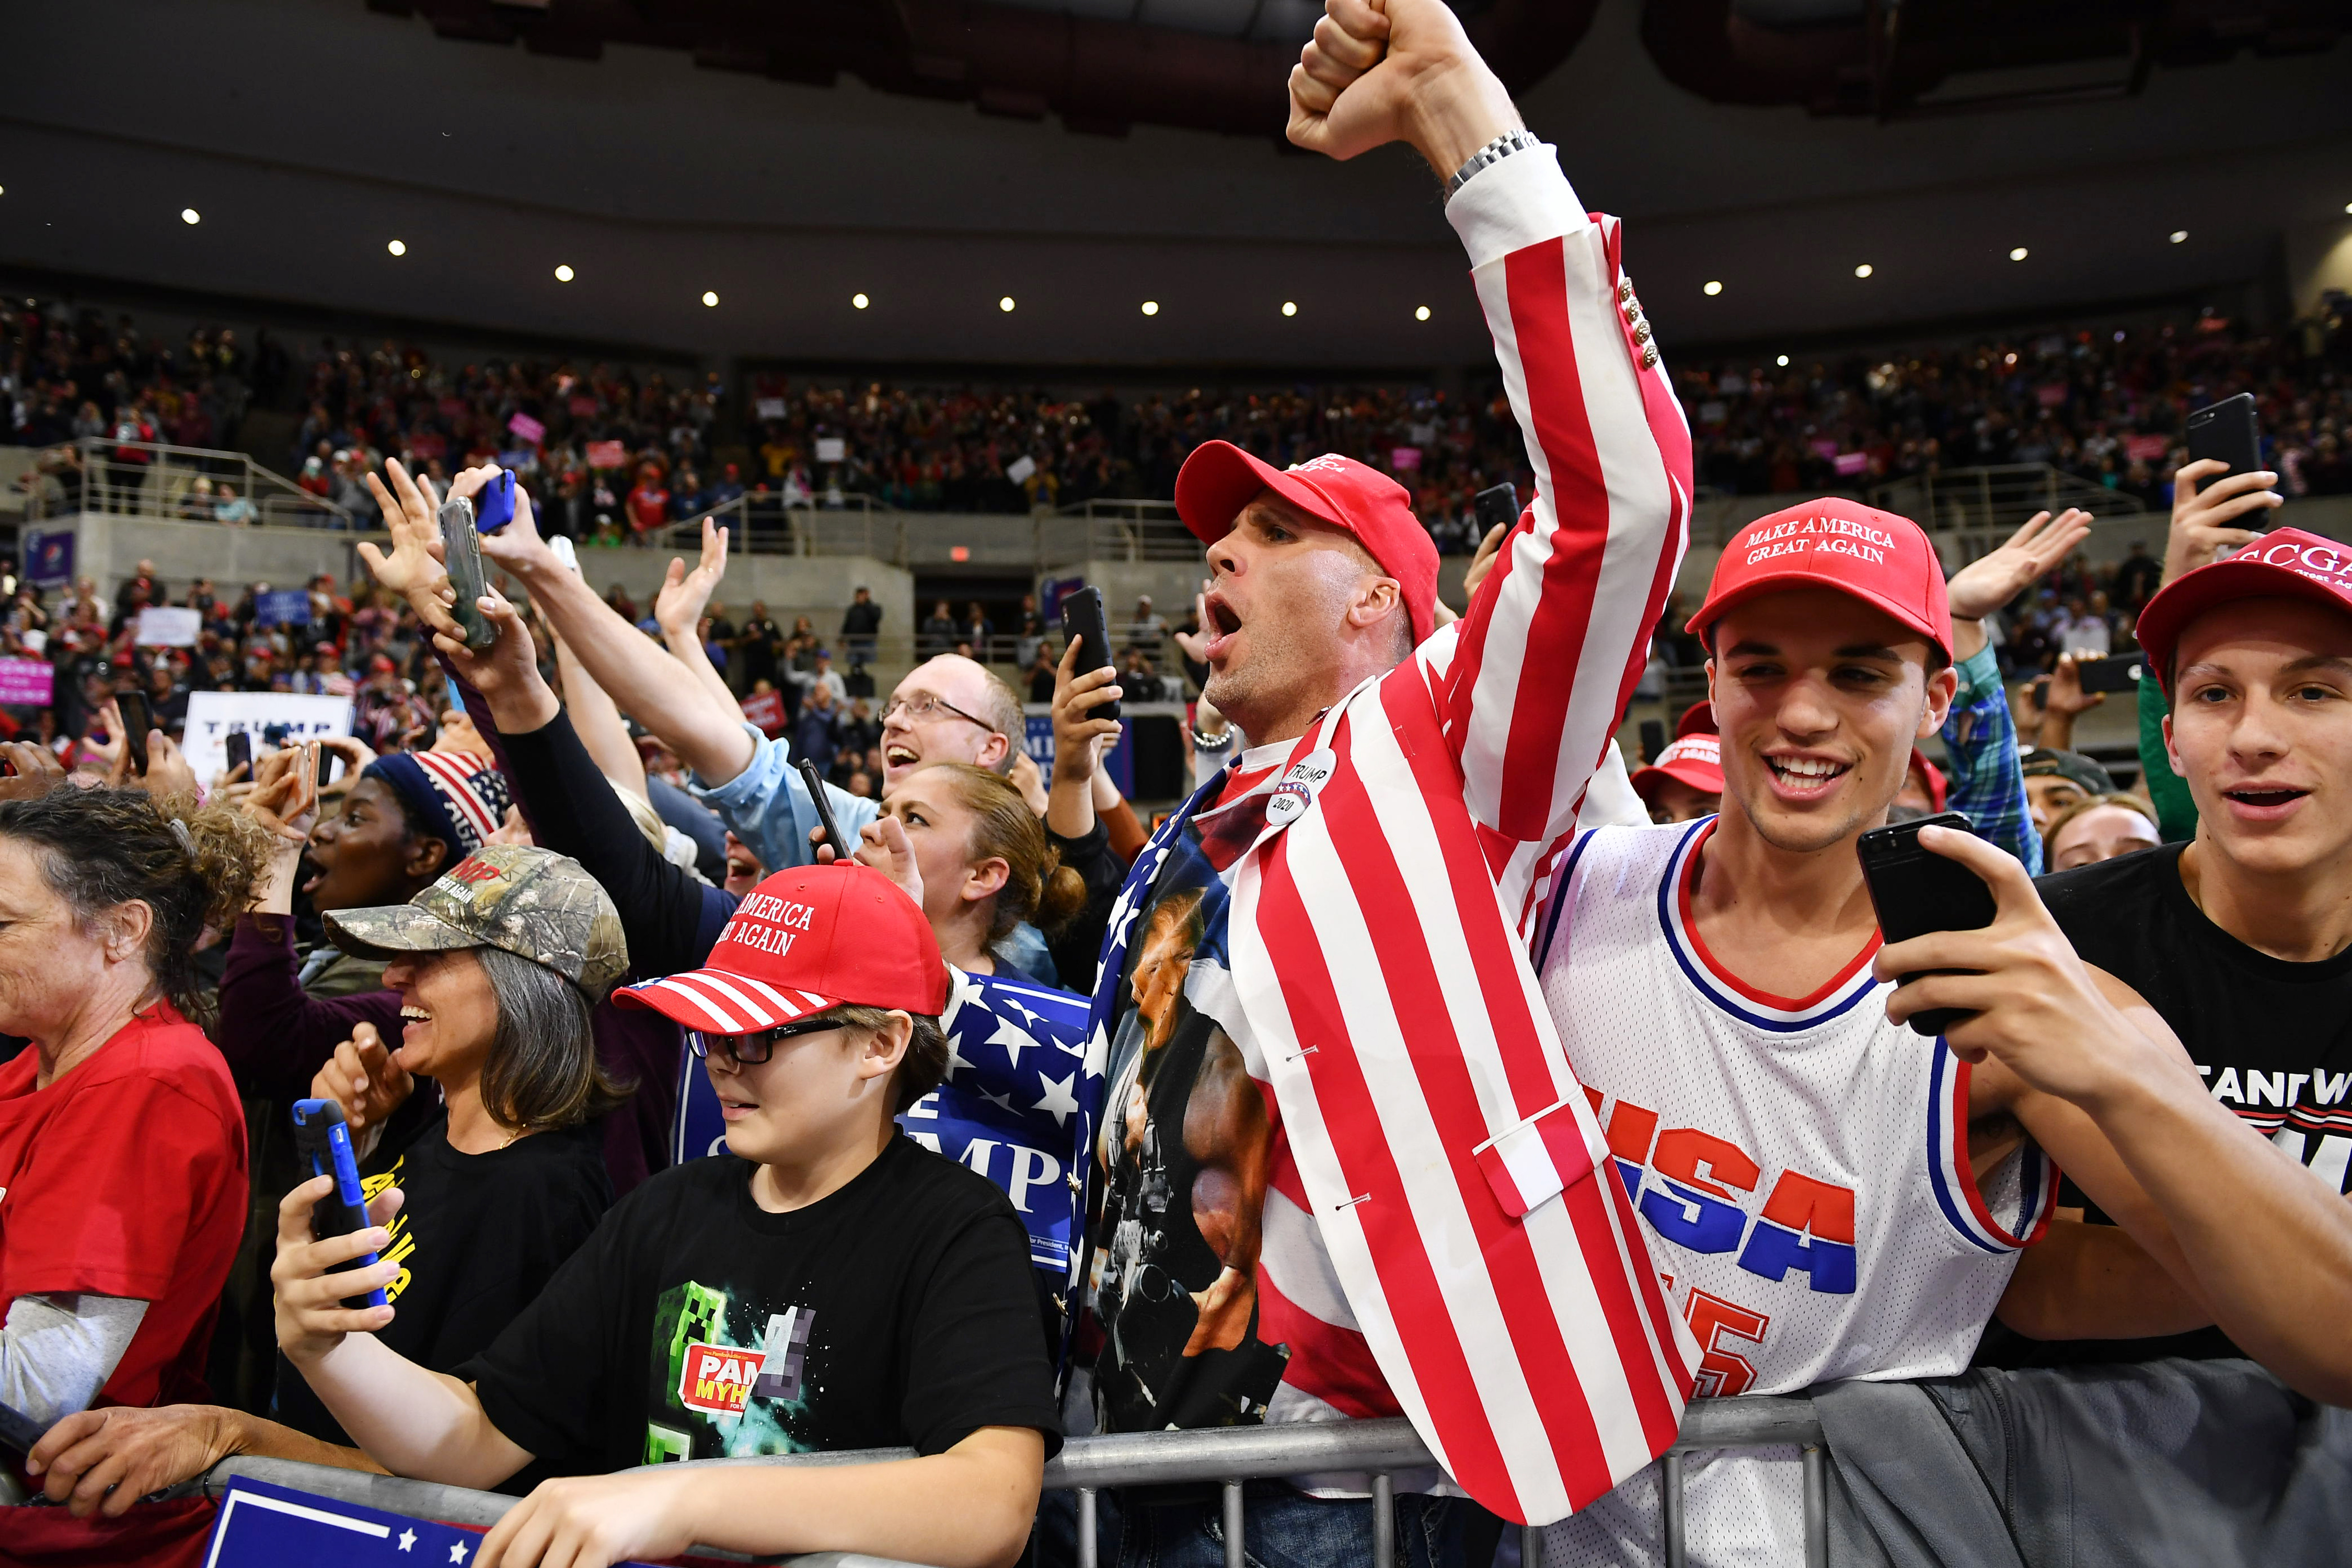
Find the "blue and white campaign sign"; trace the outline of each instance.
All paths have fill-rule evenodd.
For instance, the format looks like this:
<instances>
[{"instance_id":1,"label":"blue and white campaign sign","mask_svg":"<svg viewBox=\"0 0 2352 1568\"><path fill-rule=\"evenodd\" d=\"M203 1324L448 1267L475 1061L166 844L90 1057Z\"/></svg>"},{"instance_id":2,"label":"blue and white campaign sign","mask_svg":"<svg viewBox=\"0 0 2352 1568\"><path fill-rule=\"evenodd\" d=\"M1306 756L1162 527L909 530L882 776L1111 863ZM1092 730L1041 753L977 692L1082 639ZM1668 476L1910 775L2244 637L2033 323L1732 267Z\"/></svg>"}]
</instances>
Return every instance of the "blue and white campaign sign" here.
<instances>
[{"instance_id":1,"label":"blue and white campaign sign","mask_svg":"<svg viewBox=\"0 0 2352 1568\"><path fill-rule=\"evenodd\" d=\"M311 599L307 590L293 589L275 591L257 595L256 599L256 625L262 626L279 625L309 625L311 619Z\"/></svg>"},{"instance_id":2,"label":"blue and white campaign sign","mask_svg":"<svg viewBox=\"0 0 2352 1568\"><path fill-rule=\"evenodd\" d=\"M374 1568L378 1566L460 1568L471 1563L482 1541L482 1532L377 1510L238 1477L224 1492L205 1560L206 1568L307 1568L331 1562L341 1568Z\"/></svg>"},{"instance_id":3,"label":"blue and white campaign sign","mask_svg":"<svg viewBox=\"0 0 2352 1568\"><path fill-rule=\"evenodd\" d=\"M345 697L274 692L197 691L190 694L182 742L183 751L199 780L209 782L226 767L226 736L233 731L247 731L256 738L256 761L276 743L295 744L324 735L349 736L352 732L353 703ZM273 742L269 731L281 731Z\"/></svg>"},{"instance_id":4,"label":"blue and white campaign sign","mask_svg":"<svg viewBox=\"0 0 2352 1568\"><path fill-rule=\"evenodd\" d=\"M26 530L22 536L20 552L26 579L37 587L50 588L69 585L74 575L76 554L76 534L69 529L57 530Z\"/></svg>"}]
</instances>

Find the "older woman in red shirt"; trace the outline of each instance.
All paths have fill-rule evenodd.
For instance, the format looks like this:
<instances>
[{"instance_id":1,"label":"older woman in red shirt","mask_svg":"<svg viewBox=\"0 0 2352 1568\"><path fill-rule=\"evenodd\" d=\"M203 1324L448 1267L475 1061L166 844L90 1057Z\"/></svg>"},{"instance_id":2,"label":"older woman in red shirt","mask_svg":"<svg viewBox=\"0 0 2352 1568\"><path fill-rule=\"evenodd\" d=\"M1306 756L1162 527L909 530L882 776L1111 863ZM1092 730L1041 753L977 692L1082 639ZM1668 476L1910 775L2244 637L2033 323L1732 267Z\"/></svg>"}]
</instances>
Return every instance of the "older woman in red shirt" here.
<instances>
[{"instance_id":1,"label":"older woman in red shirt","mask_svg":"<svg viewBox=\"0 0 2352 1568\"><path fill-rule=\"evenodd\" d=\"M268 847L260 829L236 813L126 789L63 787L29 798L0 799L0 1030L31 1041L0 1073L0 1400L43 1425L94 1405L142 1405L203 1396L201 1368L217 1300L242 1232L247 1192L245 1126L236 1094L222 1056L185 1016L194 988L193 952L206 922L227 923L247 900Z\"/></svg>"}]
</instances>

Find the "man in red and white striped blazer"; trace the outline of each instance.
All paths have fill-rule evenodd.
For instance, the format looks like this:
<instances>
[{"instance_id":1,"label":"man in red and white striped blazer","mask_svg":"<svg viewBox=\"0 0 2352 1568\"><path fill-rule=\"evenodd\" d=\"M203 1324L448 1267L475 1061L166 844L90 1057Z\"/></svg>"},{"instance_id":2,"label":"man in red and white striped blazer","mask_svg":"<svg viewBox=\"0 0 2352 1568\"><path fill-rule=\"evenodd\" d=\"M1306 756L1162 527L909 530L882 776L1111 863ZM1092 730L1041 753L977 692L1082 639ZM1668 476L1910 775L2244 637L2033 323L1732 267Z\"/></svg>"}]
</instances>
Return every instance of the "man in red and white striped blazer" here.
<instances>
[{"instance_id":1,"label":"man in red and white striped blazer","mask_svg":"<svg viewBox=\"0 0 2352 1568\"><path fill-rule=\"evenodd\" d=\"M1635 679L1687 540L1690 437L1621 259L1615 220L1589 216L1440 0L1334 0L1292 79L1292 140L1341 159L1402 138L1448 181L1447 216L1465 242L1538 490L1460 624L1437 626L1436 555L1399 485L1352 459L1327 455L1280 471L1220 442L1196 450L1177 482L1179 511L1207 544L1206 693L1252 745L1167 822L1135 864L1108 938L1087 1069L1106 1073L1090 1298L1097 1421L1118 1430L1408 1415L1445 1469L1401 1486L1399 1537L1448 1558L1475 1516L1446 1498L1465 1493L1510 1521L1556 1521L1649 1462L1675 1436L1697 1352L1670 1310L1529 971L1519 928L1540 900ZM1251 1500L1248 1549L1328 1562L1368 1557L1371 1523L1360 1478L1328 1477ZM1169 1564L1217 1557L1213 1505L1140 1507L1127 1500L1121 1557Z\"/></svg>"}]
</instances>

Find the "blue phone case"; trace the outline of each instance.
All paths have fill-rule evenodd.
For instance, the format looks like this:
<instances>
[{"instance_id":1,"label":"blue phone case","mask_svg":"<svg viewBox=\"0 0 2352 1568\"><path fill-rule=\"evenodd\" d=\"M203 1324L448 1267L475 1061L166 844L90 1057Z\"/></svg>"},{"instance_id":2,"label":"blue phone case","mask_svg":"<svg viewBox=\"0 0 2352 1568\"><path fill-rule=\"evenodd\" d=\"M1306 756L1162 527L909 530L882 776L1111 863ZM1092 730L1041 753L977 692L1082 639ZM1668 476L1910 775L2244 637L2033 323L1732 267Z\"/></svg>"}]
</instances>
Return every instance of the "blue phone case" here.
<instances>
[{"instance_id":1,"label":"blue phone case","mask_svg":"<svg viewBox=\"0 0 2352 1568\"><path fill-rule=\"evenodd\" d=\"M502 472L476 497L475 509L477 532L483 533L495 531L510 523L514 515L514 475L510 470Z\"/></svg>"},{"instance_id":2,"label":"blue phone case","mask_svg":"<svg viewBox=\"0 0 2352 1568\"><path fill-rule=\"evenodd\" d=\"M295 1101L292 1111L297 1131L297 1145L306 1169L306 1180L322 1174L333 1174L337 1185L332 1200L344 1209L346 1224L333 1235L367 1227L365 1205L347 1125L340 1105L335 1100L312 1099ZM361 1298L345 1298L344 1306L372 1307L388 1305L384 1291L379 1287ZM377 1263L378 1256L371 1251L336 1270L366 1268Z\"/></svg>"}]
</instances>

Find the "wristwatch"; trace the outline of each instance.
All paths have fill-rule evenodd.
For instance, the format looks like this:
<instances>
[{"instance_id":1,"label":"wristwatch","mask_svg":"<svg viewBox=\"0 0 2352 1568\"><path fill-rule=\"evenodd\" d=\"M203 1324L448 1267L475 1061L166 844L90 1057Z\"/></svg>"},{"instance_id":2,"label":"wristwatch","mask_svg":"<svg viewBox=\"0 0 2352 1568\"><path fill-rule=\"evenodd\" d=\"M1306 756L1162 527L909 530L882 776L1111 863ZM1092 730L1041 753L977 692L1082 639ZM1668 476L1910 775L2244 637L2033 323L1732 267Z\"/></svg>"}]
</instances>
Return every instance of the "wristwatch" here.
<instances>
[{"instance_id":1,"label":"wristwatch","mask_svg":"<svg viewBox=\"0 0 2352 1568\"><path fill-rule=\"evenodd\" d=\"M1445 184L1444 197L1449 200L1469 179L1485 168L1517 152L1530 150L1542 144L1538 137L1524 129L1504 133L1473 153Z\"/></svg>"}]
</instances>

